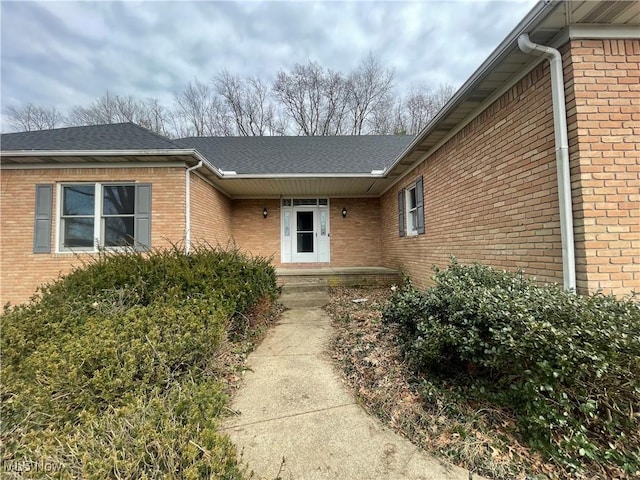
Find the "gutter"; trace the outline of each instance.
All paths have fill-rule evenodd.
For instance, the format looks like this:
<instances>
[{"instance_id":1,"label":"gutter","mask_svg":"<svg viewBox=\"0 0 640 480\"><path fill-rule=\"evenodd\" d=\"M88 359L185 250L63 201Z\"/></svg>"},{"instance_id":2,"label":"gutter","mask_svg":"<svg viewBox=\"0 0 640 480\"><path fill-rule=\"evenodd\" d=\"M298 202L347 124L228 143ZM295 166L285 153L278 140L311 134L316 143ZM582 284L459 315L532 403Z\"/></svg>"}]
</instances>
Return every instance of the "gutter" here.
<instances>
[{"instance_id":1,"label":"gutter","mask_svg":"<svg viewBox=\"0 0 640 480\"><path fill-rule=\"evenodd\" d=\"M521 51L527 54L541 55L549 60L551 75L556 159L558 187L562 251L564 289L576 291L575 255L571 191L567 125L562 58L560 52L556 49L531 42L527 33L523 33L518 38L518 45Z\"/></svg>"},{"instance_id":2,"label":"gutter","mask_svg":"<svg viewBox=\"0 0 640 480\"><path fill-rule=\"evenodd\" d=\"M232 175L232 172L226 172L219 169L210 163L200 152L195 149L151 149L147 150L135 149L130 150L6 150L0 151L0 157L115 157L133 157L156 156L160 157L173 156L190 156L195 158L199 163L203 163L207 168L219 178ZM1 166L8 165L4 162Z\"/></svg>"},{"instance_id":3,"label":"gutter","mask_svg":"<svg viewBox=\"0 0 640 480\"><path fill-rule=\"evenodd\" d=\"M185 184L185 253L189 255L191 243L191 213L190 190L190 178L191 172L196 170L202 167L205 161L201 160L197 164L191 167L186 169Z\"/></svg>"}]
</instances>

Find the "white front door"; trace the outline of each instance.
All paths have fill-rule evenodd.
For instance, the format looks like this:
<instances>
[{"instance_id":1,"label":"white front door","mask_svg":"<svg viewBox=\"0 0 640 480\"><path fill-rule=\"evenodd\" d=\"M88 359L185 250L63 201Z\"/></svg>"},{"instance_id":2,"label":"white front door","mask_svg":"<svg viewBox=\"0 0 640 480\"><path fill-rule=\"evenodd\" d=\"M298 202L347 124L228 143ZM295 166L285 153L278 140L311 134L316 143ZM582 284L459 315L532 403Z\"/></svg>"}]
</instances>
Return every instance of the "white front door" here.
<instances>
[{"instance_id":1,"label":"white front door","mask_svg":"<svg viewBox=\"0 0 640 480\"><path fill-rule=\"evenodd\" d=\"M282 263L304 263L329 262L330 258L329 233L329 208L327 199L287 199L282 201L281 233Z\"/></svg>"}]
</instances>

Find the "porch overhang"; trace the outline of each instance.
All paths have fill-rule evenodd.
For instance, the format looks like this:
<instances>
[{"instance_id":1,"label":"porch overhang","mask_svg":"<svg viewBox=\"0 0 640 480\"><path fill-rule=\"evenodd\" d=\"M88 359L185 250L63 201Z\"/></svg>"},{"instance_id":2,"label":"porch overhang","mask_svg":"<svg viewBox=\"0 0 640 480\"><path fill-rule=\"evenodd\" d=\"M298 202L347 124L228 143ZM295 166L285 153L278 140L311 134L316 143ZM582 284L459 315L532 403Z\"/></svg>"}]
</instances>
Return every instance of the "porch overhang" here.
<instances>
[{"instance_id":1,"label":"porch overhang","mask_svg":"<svg viewBox=\"0 0 640 480\"><path fill-rule=\"evenodd\" d=\"M272 174L258 175L238 174L220 169L213 165L195 149L186 150L98 151L9 151L1 152L1 169L125 168L144 167L192 167L203 161L202 168L198 169L197 173L222 192L231 198L238 199L261 198L279 198L283 196L317 196L340 197L379 197L391 181L379 172L346 174Z\"/></svg>"},{"instance_id":2,"label":"porch overhang","mask_svg":"<svg viewBox=\"0 0 640 480\"><path fill-rule=\"evenodd\" d=\"M257 177L237 177L209 178L215 186L234 199L267 198L279 198L285 196L295 196L299 197L308 196L346 197L379 197L390 181L380 176L368 175L350 175L332 176L326 175L304 176L284 176Z\"/></svg>"}]
</instances>

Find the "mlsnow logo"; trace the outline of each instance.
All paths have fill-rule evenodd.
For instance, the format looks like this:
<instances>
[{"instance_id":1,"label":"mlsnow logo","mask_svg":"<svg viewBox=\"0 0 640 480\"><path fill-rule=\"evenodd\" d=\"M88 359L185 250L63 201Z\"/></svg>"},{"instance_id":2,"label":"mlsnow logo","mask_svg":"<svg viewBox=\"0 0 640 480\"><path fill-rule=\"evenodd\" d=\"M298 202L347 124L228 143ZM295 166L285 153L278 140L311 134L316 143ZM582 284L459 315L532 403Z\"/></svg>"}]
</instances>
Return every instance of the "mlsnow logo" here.
<instances>
[{"instance_id":1,"label":"mlsnow logo","mask_svg":"<svg viewBox=\"0 0 640 480\"><path fill-rule=\"evenodd\" d=\"M40 472L53 473L58 472L64 469L63 464L44 460L39 460L37 461L25 459L10 459L3 461L3 470L6 472L16 472L20 473L33 472Z\"/></svg>"}]
</instances>

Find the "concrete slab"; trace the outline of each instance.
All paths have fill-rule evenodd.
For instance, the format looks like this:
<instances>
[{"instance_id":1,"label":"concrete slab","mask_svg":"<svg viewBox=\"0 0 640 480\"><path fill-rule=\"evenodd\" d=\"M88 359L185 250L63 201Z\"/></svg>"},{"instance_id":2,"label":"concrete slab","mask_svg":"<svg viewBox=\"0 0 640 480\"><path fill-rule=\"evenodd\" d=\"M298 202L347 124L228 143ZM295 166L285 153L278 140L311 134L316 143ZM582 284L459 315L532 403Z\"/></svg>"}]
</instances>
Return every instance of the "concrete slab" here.
<instances>
[{"instance_id":1,"label":"concrete slab","mask_svg":"<svg viewBox=\"0 0 640 480\"><path fill-rule=\"evenodd\" d=\"M332 369L318 368L318 365L328 363L314 356L306 355L296 355L292 356L261 356L253 358L250 367L255 370L247 373L245 377L245 385L250 386L239 391L231 406L233 410L241 414L229 420L229 425L235 425L267 421L298 414L332 408L354 403L354 399L341 388L337 374Z\"/></svg>"},{"instance_id":2,"label":"concrete slab","mask_svg":"<svg viewBox=\"0 0 640 480\"><path fill-rule=\"evenodd\" d=\"M329 300L328 292L315 291L310 292L304 292L284 293L280 295L279 300L284 306L291 309L308 308L320 308L326 305Z\"/></svg>"},{"instance_id":3,"label":"concrete slab","mask_svg":"<svg viewBox=\"0 0 640 480\"><path fill-rule=\"evenodd\" d=\"M280 324L277 329L274 329L273 334L264 339L263 343L259 351L255 351L255 356L292 355L307 355L309 352L320 351L324 344L328 333L330 333L330 326L309 322L303 324L305 328L300 328L300 324Z\"/></svg>"},{"instance_id":4,"label":"concrete slab","mask_svg":"<svg viewBox=\"0 0 640 480\"><path fill-rule=\"evenodd\" d=\"M327 345L331 335L330 319L322 309L296 309L285 312L282 321L270 330L264 341L249 358L248 364L251 370L247 372L243 386L233 400L231 408L239 413L227 419L222 426L242 453L242 458L259 479L352 479L465 480L482 478L474 475L472 478L466 470L443 463L419 449L403 437L388 429L358 406L350 392L345 388L327 352Z\"/></svg>"}]
</instances>

